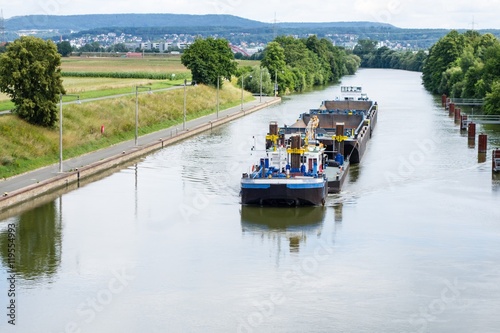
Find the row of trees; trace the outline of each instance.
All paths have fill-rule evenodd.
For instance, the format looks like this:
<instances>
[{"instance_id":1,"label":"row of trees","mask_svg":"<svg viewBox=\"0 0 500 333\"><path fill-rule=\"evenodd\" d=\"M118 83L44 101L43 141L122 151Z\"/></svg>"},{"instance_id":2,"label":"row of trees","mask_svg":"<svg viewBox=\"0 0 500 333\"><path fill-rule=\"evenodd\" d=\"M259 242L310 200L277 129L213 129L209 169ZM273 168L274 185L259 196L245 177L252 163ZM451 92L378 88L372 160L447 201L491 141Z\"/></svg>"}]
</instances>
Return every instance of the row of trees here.
<instances>
[{"instance_id":1,"label":"row of trees","mask_svg":"<svg viewBox=\"0 0 500 333\"><path fill-rule=\"evenodd\" d=\"M271 74L277 81L280 92L299 92L317 85L322 85L337 82L342 76L355 73L360 64L360 60L357 56L350 54L343 48L334 46L331 42L326 39L319 39L314 35L304 39L297 39L290 36L282 36L278 37L272 42L268 44L264 51L261 63Z\"/></svg>"},{"instance_id":2,"label":"row of trees","mask_svg":"<svg viewBox=\"0 0 500 333\"><path fill-rule=\"evenodd\" d=\"M500 42L496 37L489 33L482 35L475 31L468 31L462 34L452 30L431 47L423 69L423 83L426 89L435 94L445 94L451 97L464 98L485 98L484 111L488 114L500 114Z\"/></svg>"},{"instance_id":3,"label":"row of trees","mask_svg":"<svg viewBox=\"0 0 500 333\"><path fill-rule=\"evenodd\" d=\"M243 82L245 88L255 93L259 92L262 83L263 93L272 94L274 86L273 81L277 84L278 93L300 92L317 85L322 85L337 82L342 76L355 73L360 64L360 59L356 55L350 54L343 48L333 46L331 42L325 39L319 39L315 36L311 36L306 39L297 39L292 37L280 36L266 46L262 54L261 65L254 68L243 68L238 70L234 57L225 39L215 39L211 37L205 39L199 38L181 55L181 62L191 71L194 82L215 85L219 76L229 80L233 74L239 77L238 85L244 77L248 78Z\"/></svg>"},{"instance_id":4,"label":"row of trees","mask_svg":"<svg viewBox=\"0 0 500 333\"><path fill-rule=\"evenodd\" d=\"M424 62L427 57L426 53L422 49L416 52L410 51L398 51L390 49L385 46L381 47L377 47L378 42L373 40L363 39L364 40L359 40L353 51L353 53L361 58L361 67L372 68L387 68L408 70L421 72L423 69Z\"/></svg>"}]
</instances>

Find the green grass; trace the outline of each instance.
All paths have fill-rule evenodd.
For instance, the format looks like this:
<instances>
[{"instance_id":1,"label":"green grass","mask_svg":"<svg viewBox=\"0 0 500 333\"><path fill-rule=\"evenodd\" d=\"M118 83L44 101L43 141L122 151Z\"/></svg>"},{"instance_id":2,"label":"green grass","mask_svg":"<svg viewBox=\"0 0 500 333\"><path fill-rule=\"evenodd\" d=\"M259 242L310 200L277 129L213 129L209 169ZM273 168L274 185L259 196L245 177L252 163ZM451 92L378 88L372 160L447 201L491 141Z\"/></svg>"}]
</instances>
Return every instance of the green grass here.
<instances>
[{"instance_id":1,"label":"green grass","mask_svg":"<svg viewBox=\"0 0 500 333\"><path fill-rule=\"evenodd\" d=\"M122 79L113 79L111 84L104 85L99 83L100 79L85 79L73 78L69 81L66 77L63 82L71 81L72 83L68 89L66 84L65 87L67 94L78 94L81 100L88 99L111 96L130 93L135 93L135 86L140 85L150 86L152 90L163 89L181 85L183 84L183 80L172 80L164 81L152 80ZM0 111L10 110L14 108L14 104L10 100L0 99ZM88 86L87 81L93 81L95 86ZM110 82L110 80L102 80L105 82ZM120 85L117 81L122 81ZM95 90L97 85L99 89ZM77 83L82 80L81 84Z\"/></svg>"},{"instance_id":2,"label":"green grass","mask_svg":"<svg viewBox=\"0 0 500 333\"><path fill-rule=\"evenodd\" d=\"M135 132L135 95L79 104L68 104L63 107L64 122L63 135L64 158L70 158L134 138ZM28 124L14 115L0 116L0 179L19 174L58 162L59 155L59 131L58 127L50 129L42 128ZM151 95L145 94L139 95L139 134L142 135L183 123L183 104L184 94L183 89L158 92ZM187 87L187 120L216 112L215 88L199 85ZM219 94L220 108L223 109L240 104L241 99L241 90L229 83L225 83ZM253 100L253 96L246 92L245 101ZM100 129L101 125L105 125L105 133L101 134Z\"/></svg>"},{"instance_id":3,"label":"green grass","mask_svg":"<svg viewBox=\"0 0 500 333\"><path fill-rule=\"evenodd\" d=\"M155 90L169 88L183 84L183 81L160 81L152 83L140 84L134 84L128 87L115 88L111 88L107 89L86 91L79 93L75 93L79 95L81 100L88 99L103 97L118 95L122 94L135 93L135 86L138 85L151 87L152 90ZM71 94L75 94L73 91Z\"/></svg>"},{"instance_id":4,"label":"green grass","mask_svg":"<svg viewBox=\"0 0 500 333\"><path fill-rule=\"evenodd\" d=\"M14 103L10 101L0 101L0 111L4 111L13 109L14 107Z\"/></svg>"}]
</instances>

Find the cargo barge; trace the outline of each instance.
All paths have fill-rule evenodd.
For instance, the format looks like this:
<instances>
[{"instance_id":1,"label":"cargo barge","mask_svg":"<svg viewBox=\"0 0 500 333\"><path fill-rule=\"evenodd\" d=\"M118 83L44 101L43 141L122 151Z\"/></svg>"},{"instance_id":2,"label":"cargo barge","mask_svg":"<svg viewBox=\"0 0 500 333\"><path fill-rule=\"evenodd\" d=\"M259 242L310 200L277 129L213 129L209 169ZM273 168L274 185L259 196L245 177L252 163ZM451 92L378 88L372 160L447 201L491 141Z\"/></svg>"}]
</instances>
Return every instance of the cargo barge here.
<instances>
[{"instance_id":1,"label":"cargo barge","mask_svg":"<svg viewBox=\"0 0 500 333\"><path fill-rule=\"evenodd\" d=\"M350 165L360 163L377 122L378 112L377 102L373 101L362 91L362 87L341 86L341 96L333 100L326 100L322 102L319 108L310 110L299 115L298 119L294 124L286 125L279 130L279 134L285 142L293 135L299 134L304 138L309 137L314 129L314 139L325 147L326 158L329 167L325 169L328 180L328 193L336 193L340 191L347 176Z\"/></svg>"}]
</instances>

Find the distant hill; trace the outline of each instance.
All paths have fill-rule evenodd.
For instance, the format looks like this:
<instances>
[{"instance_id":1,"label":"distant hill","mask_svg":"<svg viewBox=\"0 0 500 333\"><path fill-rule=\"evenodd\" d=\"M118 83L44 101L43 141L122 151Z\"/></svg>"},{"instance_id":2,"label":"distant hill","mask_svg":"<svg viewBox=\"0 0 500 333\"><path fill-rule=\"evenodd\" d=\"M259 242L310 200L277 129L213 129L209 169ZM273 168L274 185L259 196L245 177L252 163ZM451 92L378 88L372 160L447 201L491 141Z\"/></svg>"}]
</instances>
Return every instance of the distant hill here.
<instances>
[{"instance_id":1,"label":"distant hill","mask_svg":"<svg viewBox=\"0 0 500 333\"><path fill-rule=\"evenodd\" d=\"M34 15L13 17L5 20L5 29L10 31L27 30L50 30L75 31L89 30L99 28L133 27L137 28L158 27L173 27L177 28L186 27L229 27L248 28L252 29L269 27L272 24L247 19L231 15L218 15L214 14L202 15L172 14L94 14L90 15L72 15L66 16ZM396 28L389 24L373 22L336 22L314 23L297 23L289 22L287 23L279 23L279 27L287 29L324 28L352 28L377 27Z\"/></svg>"},{"instance_id":2,"label":"distant hill","mask_svg":"<svg viewBox=\"0 0 500 333\"><path fill-rule=\"evenodd\" d=\"M325 22L313 23L303 22L299 23L291 22L279 23L280 28L289 28L293 29L300 28L308 28L312 29L325 28L365 28L369 27L384 28L389 28L400 29L390 24L376 22L362 21L353 21L349 22Z\"/></svg>"},{"instance_id":3,"label":"distant hill","mask_svg":"<svg viewBox=\"0 0 500 333\"><path fill-rule=\"evenodd\" d=\"M268 25L264 23L230 15L214 15L216 14L202 15L172 14L96 14L94 15L77 15L61 16L39 15L19 16L10 18L5 20L5 28L12 31L23 30L33 30L31 29L44 30L54 29L61 30L86 30L105 27L190 27L197 26L212 27L217 26L258 28Z\"/></svg>"}]
</instances>

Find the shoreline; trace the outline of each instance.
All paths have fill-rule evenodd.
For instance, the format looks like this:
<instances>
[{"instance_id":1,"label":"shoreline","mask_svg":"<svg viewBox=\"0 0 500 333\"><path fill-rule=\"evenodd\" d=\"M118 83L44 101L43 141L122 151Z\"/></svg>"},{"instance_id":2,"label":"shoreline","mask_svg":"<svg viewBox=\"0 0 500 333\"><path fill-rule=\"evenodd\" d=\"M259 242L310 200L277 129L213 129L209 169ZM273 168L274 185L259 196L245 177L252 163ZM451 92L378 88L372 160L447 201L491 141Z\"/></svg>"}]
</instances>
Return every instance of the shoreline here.
<instances>
[{"instance_id":1,"label":"shoreline","mask_svg":"<svg viewBox=\"0 0 500 333\"><path fill-rule=\"evenodd\" d=\"M78 188L81 181L103 172L113 169L135 159L203 132L207 131L254 112L281 102L281 97L262 97L262 102L258 102L258 98L251 102L245 103L243 110L239 105L228 109L219 111L218 117L214 119L215 114L205 116L186 122L186 129L178 131L179 125L165 129L139 137L139 143L136 147L133 141L124 142L64 161L63 163L70 171L59 173L57 164L35 170L0 181L0 216L8 214L8 209L63 188L70 190ZM76 188L71 185L77 184Z\"/></svg>"}]
</instances>

